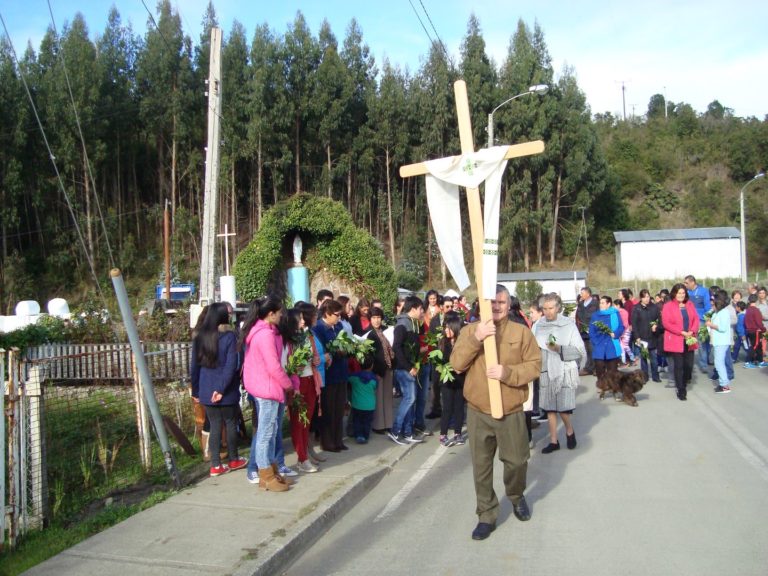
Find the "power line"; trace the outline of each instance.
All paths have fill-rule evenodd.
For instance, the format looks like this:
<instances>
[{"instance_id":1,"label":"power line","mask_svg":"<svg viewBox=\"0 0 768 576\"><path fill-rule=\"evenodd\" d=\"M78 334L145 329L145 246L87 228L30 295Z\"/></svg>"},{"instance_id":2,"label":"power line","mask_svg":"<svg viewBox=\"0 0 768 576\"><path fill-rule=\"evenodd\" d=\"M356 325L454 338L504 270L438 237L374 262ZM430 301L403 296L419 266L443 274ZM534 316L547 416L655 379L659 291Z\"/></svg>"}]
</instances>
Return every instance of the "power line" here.
<instances>
[{"instance_id":1,"label":"power line","mask_svg":"<svg viewBox=\"0 0 768 576\"><path fill-rule=\"evenodd\" d=\"M418 0L432 28L445 55L447 60L449 56L445 45L439 35L427 10L424 5L422 0Z\"/></svg>"},{"instance_id":2,"label":"power line","mask_svg":"<svg viewBox=\"0 0 768 576\"><path fill-rule=\"evenodd\" d=\"M429 40L431 46L434 42L429 33L413 3L412 0L409 0L409 4L410 4L422 27Z\"/></svg>"}]
</instances>

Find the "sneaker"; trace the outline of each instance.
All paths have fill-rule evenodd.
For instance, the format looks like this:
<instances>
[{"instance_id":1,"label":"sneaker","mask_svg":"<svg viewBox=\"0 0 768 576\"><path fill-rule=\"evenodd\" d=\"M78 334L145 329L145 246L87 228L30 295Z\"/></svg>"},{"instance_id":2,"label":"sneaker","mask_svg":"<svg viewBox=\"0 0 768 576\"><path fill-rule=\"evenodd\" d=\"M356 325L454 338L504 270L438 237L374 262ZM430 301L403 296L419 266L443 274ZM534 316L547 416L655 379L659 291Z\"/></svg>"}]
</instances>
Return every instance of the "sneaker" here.
<instances>
[{"instance_id":1,"label":"sneaker","mask_svg":"<svg viewBox=\"0 0 768 576\"><path fill-rule=\"evenodd\" d=\"M455 445L456 443L454 439L455 438L450 438L446 435L440 435L440 436L439 440L441 445L447 448Z\"/></svg>"},{"instance_id":2,"label":"sneaker","mask_svg":"<svg viewBox=\"0 0 768 576\"><path fill-rule=\"evenodd\" d=\"M219 476L224 474L228 472L229 468L225 465L222 464L218 466L210 468L210 476L213 477Z\"/></svg>"},{"instance_id":3,"label":"sneaker","mask_svg":"<svg viewBox=\"0 0 768 576\"><path fill-rule=\"evenodd\" d=\"M403 438L399 435L395 434L391 431L387 433L387 435L391 441L392 440L395 443L402 446L407 444Z\"/></svg>"},{"instance_id":4,"label":"sneaker","mask_svg":"<svg viewBox=\"0 0 768 576\"><path fill-rule=\"evenodd\" d=\"M426 441L422 438L419 438L412 435L408 435L404 437L405 442L412 444L423 443Z\"/></svg>"},{"instance_id":5,"label":"sneaker","mask_svg":"<svg viewBox=\"0 0 768 576\"><path fill-rule=\"evenodd\" d=\"M453 442L457 445L464 445L466 441L466 439L464 435L460 434L456 434L453 438Z\"/></svg>"},{"instance_id":6,"label":"sneaker","mask_svg":"<svg viewBox=\"0 0 768 576\"><path fill-rule=\"evenodd\" d=\"M298 463L297 467L299 471L307 473L313 473L318 472L318 468L314 466L310 460L306 460Z\"/></svg>"},{"instance_id":7,"label":"sneaker","mask_svg":"<svg viewBox=\"0 0 768 576\"><path fill-rule=\"evenodd\" d=\"M298 476L298 472L297 472L289 467L284 465L282 465L278 467L278 471L280 475L290 477L294 477Z\"/></svg>"},{"instance_id":8,"label":"sneaker","mask_svg":"<svg viewBox=\"0 0 768 576\"><path fill-rule=\"evenodd\" d=\"M548 417L546 412L543 412L535 419L541 422L545 422L548 421Z\"/></svg>"},{"instance_id":9,"label":"sneaker","mask_svg":"<svg viewBox=\"0 0 768 576\"><path fill-rule=\"evenodd\" d=\"M744 368L747 369L755 369L760 367L758 366L760 365L749 362L745 362L744 364Z\"/></svg>"},{"instance_id":10,"label":"sneaker","mask_svg":"<svg viewBox=\"0 0 768 576\"><path fill-rule=\"evenodd\" d=\"M238 470L246 467L248 463L248 460L244 458L237 458L239 459L229 461L228 466L229 470L232 471Z\"/></svg>"},{"instance_id":11,"label":"sneaker","mask_svg":"<svg viewBox=\"0 0 768 576\"><path fill-rule=\"evenodd\" d=\"M757 365L762 368L763 367L768 367L768 362L764 361L761 362Z\"/></svg>"},{"instance_id":12,"label":"sneaker","mask_svg":"<svg viewBox=\"0 0 768 576\"><path fill-rule=\"evenodd\" d=\"M430 430L424 428L416 427L414 429L414 435L428 437L433 436L433 432Z\"/></svg>"},{"instance_id":13,"label":"sneaker","mask_svg":"<svg viewBox=\"0 0 768 576\"><path fill-rule=\"evenodd\" d=\"M717 386L715 389L715 393L722 394L726 394L731 392L731 391L730 387L725 387Z\"/></svg>"},{"instance_id":14,"label":"sneaker","mask_svg":"<svg viewBox=\"0 0 768 576\"><path fill-rule=\"evenodd\" d=\"M248 471L246 475L246 478L249 483L254 484L258 484L259 480L258 471Z\"/></svg>"},{"instance_id":15,"label":"sneaker","mask_svg":"<svg viewBox=\"0 0 768 576\"><path fill-rule=\"evenodd\" d=\"M356 443L359 444L367 444L368 440L364 437L363 436L360 436L356 437Z\"/></svg>"}]
</instances>

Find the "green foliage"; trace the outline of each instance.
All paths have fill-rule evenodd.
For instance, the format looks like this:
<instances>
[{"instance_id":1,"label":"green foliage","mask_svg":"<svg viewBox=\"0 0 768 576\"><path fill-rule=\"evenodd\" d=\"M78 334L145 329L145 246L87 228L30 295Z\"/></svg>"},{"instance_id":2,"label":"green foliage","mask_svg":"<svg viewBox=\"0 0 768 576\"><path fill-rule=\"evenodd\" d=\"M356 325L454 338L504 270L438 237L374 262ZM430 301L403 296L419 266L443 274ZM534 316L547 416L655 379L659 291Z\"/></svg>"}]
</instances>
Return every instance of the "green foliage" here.
<instances>
[{"instance_id":1,"label":"green foliage","mask_svg":"<svg viewBox=\"0 0 768 576\"><path fill-rule=\"evenodd\" d=\"M312 274L325 267L332 273L348 282L358 296L377 296L386 301L392 301L397 294L394 273L376 240L364 231L356 227L341 203L305 194L298 194L274 206L264 217L261 228L247 248L240 253L233 268L238 292L244 300L252 300L278 287L272 276L283 269L284 255L295 234L301 235L307 256L306 263Z\"/></svg>"},{"instance_id":2,"label":"green foliage","mask_svg":"<svg viewBox=\"0 0 768 576\"><path fill-rule=\"evenodd\" d=\"M527 305L535 301L537 298L543 291L542 285L534 280L525 280L527 281L519 282L516 286L516 295L523 306Z\"/></svg>"},{"instance_id":3,"label":"green foliage","mask_svg":"<svg viewBox=\"0 0 768 576\"><path fill-rule=\"evenodd\" d=\"M672 191L665 189L663 185L656 183L649 185L646 189L646 200L648 204L660 211L665 212L669 212L677 208L680 204L679 197Z\"/></svg>"}]
</instances>

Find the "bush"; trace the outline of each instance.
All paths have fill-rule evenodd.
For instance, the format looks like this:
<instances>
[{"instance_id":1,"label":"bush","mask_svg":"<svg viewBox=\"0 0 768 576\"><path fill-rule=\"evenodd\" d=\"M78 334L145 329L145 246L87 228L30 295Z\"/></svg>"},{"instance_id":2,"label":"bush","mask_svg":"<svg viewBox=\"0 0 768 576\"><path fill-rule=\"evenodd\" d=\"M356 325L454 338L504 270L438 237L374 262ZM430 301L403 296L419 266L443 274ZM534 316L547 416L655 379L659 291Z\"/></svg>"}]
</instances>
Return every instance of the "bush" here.
<instances>
[{"instance_id":1,"label":"bush","mask_svg":"<svg viewBox=\"0 0 768 576\"><path fill-rule=\"evenodd\" d=\"M542 293L543 288L541 284L533 280L526 280L528 281L519 282L516 287L516 295L523 306L534 302L538 296Z\"/></svg>"}]
</instances>

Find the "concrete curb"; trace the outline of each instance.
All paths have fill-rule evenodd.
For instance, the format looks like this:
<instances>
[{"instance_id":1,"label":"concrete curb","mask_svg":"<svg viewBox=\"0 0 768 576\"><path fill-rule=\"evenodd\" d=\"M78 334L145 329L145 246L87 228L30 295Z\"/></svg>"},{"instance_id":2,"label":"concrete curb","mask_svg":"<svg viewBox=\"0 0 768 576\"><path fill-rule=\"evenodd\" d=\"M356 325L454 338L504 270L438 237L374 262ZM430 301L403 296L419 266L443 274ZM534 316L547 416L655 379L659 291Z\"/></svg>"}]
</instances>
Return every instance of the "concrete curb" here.
<instances>
[{"instance_id":1,"label":"concrete curb","mask_svg":"<svg viewBox=\"0 0 768 576\"><path fill-rule=\"evenodd\" d=\"M396 457L389 464L382 464L372 468L368 473L352 477L352 482L346 482L326 498L322 494L311 513L300 519L284 534L273 534L271 540L255 552L257 558L251 559L246 557L232 573L235 576L272 576L282 573L299 557L314 545L322 534L332 527L335 522L350 510L363 498L416 446L410 444L406 449L398 452Z\"/></svg>"}]
</instances>

